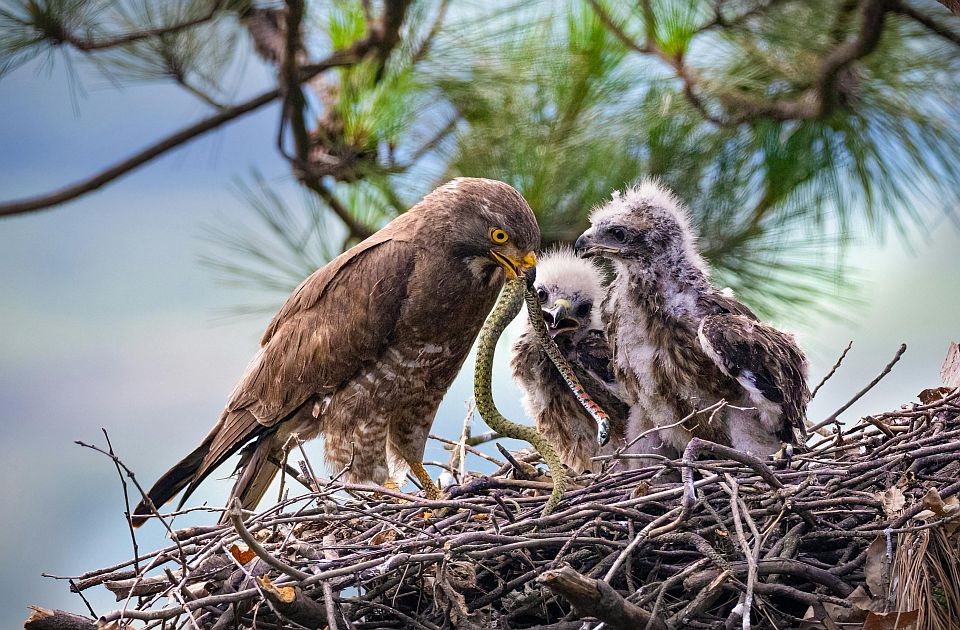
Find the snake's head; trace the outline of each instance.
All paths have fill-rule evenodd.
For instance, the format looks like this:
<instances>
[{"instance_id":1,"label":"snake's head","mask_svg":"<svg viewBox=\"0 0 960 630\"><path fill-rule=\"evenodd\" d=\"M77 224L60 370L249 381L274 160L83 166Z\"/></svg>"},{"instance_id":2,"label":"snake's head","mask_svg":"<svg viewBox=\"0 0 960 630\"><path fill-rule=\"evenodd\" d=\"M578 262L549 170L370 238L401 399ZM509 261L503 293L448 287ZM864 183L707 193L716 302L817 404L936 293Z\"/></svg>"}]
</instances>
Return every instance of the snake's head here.
<instances>
[{"instance_id":1,"label":"snake's head","mask_svg":"<svg viewBox=\"0 0 960 630\"><path fill-rule=\"evenodd\" d=\"M602 447L606 445L609 441L609 421L606 417L597 422L597 441L599 446Z\"/></svg>"},{"instance_id":2,"label":"snake's head","mask_svg":"<svg viewBox=\"0 0 960 630\"><path fill-rule=\"evenodd\" d=\"M527 290L536 293L535 288L534 288L536 279L537 271L536 266L525 269L522 277L525 279L526 283Z\"/></svg>"}]
</instances>

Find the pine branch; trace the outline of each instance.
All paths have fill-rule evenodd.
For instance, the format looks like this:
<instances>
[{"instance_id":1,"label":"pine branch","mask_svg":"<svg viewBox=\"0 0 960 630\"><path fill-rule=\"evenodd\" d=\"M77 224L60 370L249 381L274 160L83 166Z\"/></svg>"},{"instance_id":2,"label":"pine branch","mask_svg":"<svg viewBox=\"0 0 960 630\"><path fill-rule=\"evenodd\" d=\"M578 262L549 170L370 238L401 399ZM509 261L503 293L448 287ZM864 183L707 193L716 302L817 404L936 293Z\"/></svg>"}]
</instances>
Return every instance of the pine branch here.
<instances>
[{"instance_id":1,"label":"pine branch","mask_svg":"<svg viewBox=\"0 0 960 630\"><path fill-rule=\"evenodd\" d=\"M919 23L932 33L960 47L960 33L945 24L904 2L897 2L892 5L892 11L899 13L908 17ZM960 0L956 4L960 11Z\"/></svg>"},{"instance_id":2,"label":"pine branch","mask_svg":"<svg viewBox=\"0 0 960 630\"><path fill-rule=\"evenodd\" d=\"M960 0L938 0L938 2L948 9L956 16L960 16Z\"/></svg>"},{"instance_id":3,"label":"pine branch","mask_svg":"<svg viewBox=\"0 0 960 630\"><path fill-rule=\"evenodd\" d=\"M55 24L49 27L46 34L57 44L68 44L77 49L87 53L119 47L147 39L174 34L213 20L224 3L224 0L214 0L207 12L196 18L172 25L140 30L101 39L94 39L80 36L72 32L62 24Z\"/></svg>"},{"instance_id":4,"label":"pine branch","mask_svg":"<svg viewBox=\"0 0 960 630\"><path fill-rule=\"evenodd\" d=\"M344 205L323 182L320 178L307 174L298 177L302 183L318 194L334 213L344 224L348 229L350 239L362 240L372 235L374 230L358 221L353 215L349 208Z\"/></svg>"},{"instance_id":5,"label":"pine branch","mask_svg":"<svg viewBox=\"0 0 960 630\"><path fill-rule=\"evenodd\" d=\"M213 115L173 134L118 163L86 179L56 191L34 197L0 204L0 217L18 215L45 209L77 198L89 193L151 161L161 155L244 115L254 111L278 98L281 92L278 87L259 95L243 103L227 107ZM330 68L355 64L372 51L383 64L386 57L399 40L399 31L409 0L394 0L386 4L382 19L372 26L367 37L358 41L348 48L335 52L322 61L303 66L296 78L297 85L306 82Z\"/></svg>"},{"instance_id":6,"label":"pine branch","mask_svg":"<svg viewBox=\"0 0 960 630\"><path fill-rule=\"evenodd\" d=\"M629 36L595 0L588 0L590 5L615 36L629 49L639 53L654 55L673 68L676 75L683 83L683 90L687 100L708 120L725 128L760 118L781 121L820 119L830 115L836 103L835 95L838 76L842 70L875 50L883 30L884 19L889 7L887 0L867 0L862 11L860 28L855 38L839 44L821 59L813 74L811 87L794 99L773 100L751 97L728 91L712 91L705 88L698 72L685 63L682 53L674 54L668 52L658 45L656 37L656 16L652 6L648 0L641 3L644 20L646 40L641 44ZM722 116L711 113L704 100L703 96L713 96L731 112Z\"/></svg>"}]
</instances>

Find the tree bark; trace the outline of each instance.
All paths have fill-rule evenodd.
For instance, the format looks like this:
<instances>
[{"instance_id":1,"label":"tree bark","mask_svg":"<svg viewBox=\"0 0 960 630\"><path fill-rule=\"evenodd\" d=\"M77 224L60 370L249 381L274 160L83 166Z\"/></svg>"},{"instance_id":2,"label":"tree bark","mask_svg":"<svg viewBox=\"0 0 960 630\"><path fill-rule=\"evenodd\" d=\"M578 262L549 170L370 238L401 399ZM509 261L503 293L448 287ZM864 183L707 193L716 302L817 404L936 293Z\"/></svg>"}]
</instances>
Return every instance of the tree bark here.
<instances>
[{"instance_id":1,"label":"tree bark","mask_svg":"<svg viewBox=\"0 0 960 630\"><path fill-rule=\"evenodd\" d=\"M97 626L95 621L90 618L59 610L51 610L31 605L32 612L24 624L24 630L96 630Z\"/></svg>"},{"instance_id":2,"label":"tree bark","mask_svg":"<svg viewBox=\"0 0 960 630\"><path fill-rule=\"evenodd\" d=\"M643 609L627 601L606 582L583 576L570 567L566 566L558 570L547 571L536 580L555 593L561 595L572 604L577 614L583 617L593 617L603 622L612 630L634 630L647 627L653 630L668 630L665 622L658 617L653 617Z\"/></svg>"}]
</instances>

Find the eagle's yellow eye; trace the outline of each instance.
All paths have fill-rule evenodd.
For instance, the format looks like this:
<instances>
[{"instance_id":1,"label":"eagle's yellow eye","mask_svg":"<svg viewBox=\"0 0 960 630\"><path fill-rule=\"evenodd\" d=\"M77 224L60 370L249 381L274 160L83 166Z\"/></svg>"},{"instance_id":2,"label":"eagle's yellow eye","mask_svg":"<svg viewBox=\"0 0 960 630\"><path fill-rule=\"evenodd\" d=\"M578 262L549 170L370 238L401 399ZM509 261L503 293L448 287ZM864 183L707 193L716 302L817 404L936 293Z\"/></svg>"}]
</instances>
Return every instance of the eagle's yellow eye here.
<instances>
[{"instance_id":1,"label":"eagle's yellow eye","mask_svg":"<svg viewBox=\"0 0 960 630\"><path fill-rule=\"evenodd\" d=\"M507 232L499 228L495 228L490 231L490 237L493 242L497 244L502 244L507 242L509 238Z\"/></svg>"}]
</instances>

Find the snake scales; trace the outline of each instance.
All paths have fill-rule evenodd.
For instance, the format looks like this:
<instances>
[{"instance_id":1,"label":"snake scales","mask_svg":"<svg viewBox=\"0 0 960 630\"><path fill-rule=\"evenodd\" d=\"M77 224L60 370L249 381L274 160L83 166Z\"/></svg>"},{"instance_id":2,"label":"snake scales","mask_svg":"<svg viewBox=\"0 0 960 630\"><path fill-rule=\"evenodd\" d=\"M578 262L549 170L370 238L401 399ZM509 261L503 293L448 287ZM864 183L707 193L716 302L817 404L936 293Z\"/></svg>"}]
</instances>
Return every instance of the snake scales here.
<instances>
[{"instance_id":1,"label":"snake scales","mask_svg":"<svg viewBox=\"0 0 960 630\"><path fill-rule=\"evenodd\" d=\"M497 342L506 327L519 313L522 303L526 302L529 319L540 344L578 400L598 423L598 441L602 446L608 441L609 421L607 415L589 396L548 334L542 318L541 307L535 292L529 290L523 276L507 281L500 297L480 331L475 373L474 389L477 409L488 426L502 436L527 441L540 453L550 470L554 486L550 497L543 509L543 515L549 514L559 504L567 485L567 478L561 461L552 445L533 427L512 422L500 413L493 399L491 386L493 361Z\"/></svg>"}]
</instances>

